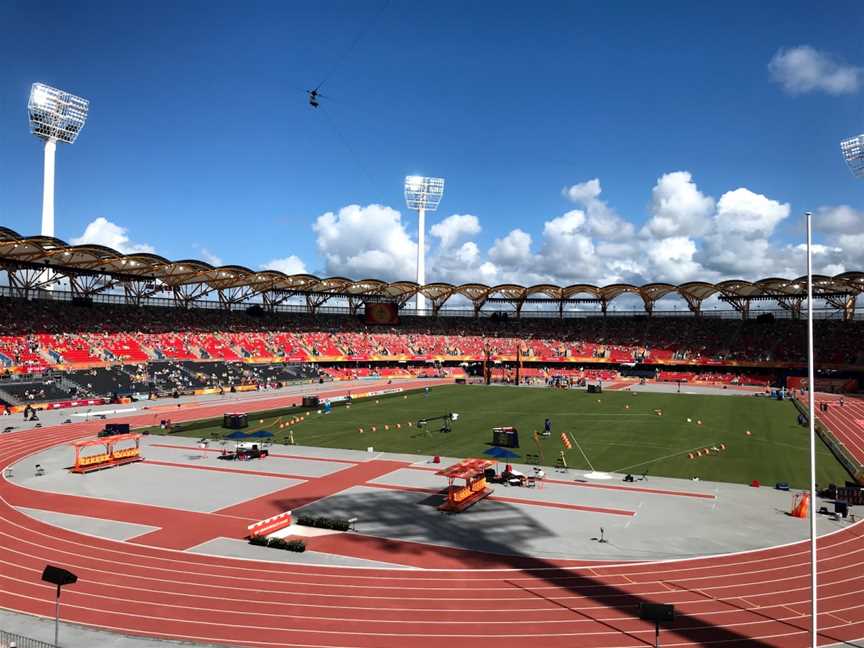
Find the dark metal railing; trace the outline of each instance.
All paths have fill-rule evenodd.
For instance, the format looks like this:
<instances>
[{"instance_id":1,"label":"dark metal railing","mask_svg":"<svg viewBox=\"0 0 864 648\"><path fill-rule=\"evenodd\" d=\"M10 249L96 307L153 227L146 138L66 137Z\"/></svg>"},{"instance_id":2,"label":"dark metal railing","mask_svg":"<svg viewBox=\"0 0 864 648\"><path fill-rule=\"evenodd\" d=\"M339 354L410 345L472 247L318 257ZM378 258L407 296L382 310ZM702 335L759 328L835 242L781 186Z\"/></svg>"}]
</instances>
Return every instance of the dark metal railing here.
<instances>
[{"instance_id":1,"label":"dark metal railing","mask_svg":"<svg viewBox=\"0 0 864 648\"><path fill-rule=\"evenodd\" d=\"M0 630L0 648L29 648L54 648L54 644L34 639L13 633Z\"/></svg>"},{"instance_id":2,"label":"dark metal railing","mask_svg":"<svg viewBox=\"0 0 864 648\"><path fill-rule=\"evenodd\" d=\"M181 308L174 298L148 297L136 301L122 293L99 293L90 298L94 304L120 305L168 308ZM521 319L580 319L604 316L600 309L566 310L550 309L546 310L522 308ZM259 302L227 303L209 299L189 301L187 307L192 309L244 311L252 305L264 306ZM29 291L29 299L47 301L71 302L75 296L71 291L59 290L34 290ZM282 304L273 304L267 308L278 313L313 314L313 311L307 304ZM700 315L706 318L741 319L741 313L733 309L704 308ZM751 308L750 318L769 312L777 319L792 319L792 311L782 308ZM475 311L471 308L459 309L443 308L436 313L440 317L475 318ZM607 310L607 317L648 317L644 309L618 309L612 307ZM346 306L319 306L314 310L314 314L325 315L351 315L351 310ZM654 310L651 317L693 317L694 313L686 308L670 310ZM433 309L419 310L407 304L400 309L400 316L410 317L415 316L430 317L434 315ZM842 319L842 312L833 308L816 308L813 313L816 319ZM488 318L498 313L506 312L511 319L516 319L515 309L499 309L481 309L476 315L481 318ZM7 286L0 286L0 297L21 298L21 290ZM864 320L864 312L856 311L854 319ZM802 309L802 318L807 314Z\"/></svg>"}]
</instances>

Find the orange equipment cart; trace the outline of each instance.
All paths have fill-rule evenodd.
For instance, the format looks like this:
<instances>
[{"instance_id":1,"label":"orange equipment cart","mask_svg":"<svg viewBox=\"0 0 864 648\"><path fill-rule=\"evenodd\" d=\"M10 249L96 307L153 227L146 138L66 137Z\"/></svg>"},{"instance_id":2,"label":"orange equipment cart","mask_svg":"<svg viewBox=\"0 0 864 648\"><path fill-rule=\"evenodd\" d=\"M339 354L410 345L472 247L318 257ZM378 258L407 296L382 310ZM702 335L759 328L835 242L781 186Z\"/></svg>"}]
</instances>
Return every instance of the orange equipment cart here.
<instances>
[{"instance_id":1,"label":"orange equipment cart","mask_svg":"<svg viewBox=\"0 0 864 648\"><path fill-rule=\"evenodd\" d=\"M71 444L75 449L75 462L71 470L76 473L84 473L144 460L140 453L140 439L142 435L137 433L128 433L113 436L75 441ZM82 454L82 449L101 446L102 452L97 454Z\"/></svg>"},{"instance_id":2,"label":"orange equipment cart","mask_svg":"<svg viewBox=\"0 0 864 648\"><path fill-rule=\"evenodd\" d=\"M493 490L486 485L485 470L493 466L494 462L482 459L466 459L458 463L437 472L436 474L447 477L448 481L447 499L438 508L443 511L454 512L462 512L478 501L492 494ZM464 487L453 483L458 479L464 479L466 483Z\"/></svg>"}]
</instances>

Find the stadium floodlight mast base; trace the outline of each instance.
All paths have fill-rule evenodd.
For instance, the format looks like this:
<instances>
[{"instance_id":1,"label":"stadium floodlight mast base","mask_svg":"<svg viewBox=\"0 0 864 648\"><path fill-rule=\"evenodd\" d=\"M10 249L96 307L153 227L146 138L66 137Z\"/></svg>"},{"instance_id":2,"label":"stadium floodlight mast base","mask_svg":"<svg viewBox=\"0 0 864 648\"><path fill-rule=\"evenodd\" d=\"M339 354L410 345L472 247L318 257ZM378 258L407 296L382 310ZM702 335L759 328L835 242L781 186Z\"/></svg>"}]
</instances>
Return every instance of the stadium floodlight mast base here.
<instances>
[{"instance_id":1,"label":"stadium floodlight mast base","mask_svg":"<svg viewBox=\"0 0 864 648\"><path fill-rule=\"evenodd\" d=\"M54 182L56 146L57 142L70 144L74 143L86 121L89 110L89 101L82 98L41 83L33 83L28 103L28 110L31 133L44 142L44 159L43 198L41 232L43 236L54 237Z\"/></svg>"},{"instance_id":2,"label":"stadium floodlight mast base","mask_svg":"<svg viewBox=\"0 0 864 648\"><path fill-rule=\"evenodd\" d=\"M810 534L811 590L811 644L813 648L818 648L818 615L817 558L816 503L816 455L815 412L815 380L814 357L813 316L812 261L812 213L808 211L805 215L806 221L807 289L808 317L807 323L808 341L808 410L810 445L810 501L809 512Z\"/></svg>"},{"instance_id":3,"label":"stadium floodlight mast base","mask_svg":"<svg viewBox=\"0 0 864 648\"><path fill-rule=\"evenodd\" d=\"M435 212L443 196L444 186L444 178L413 176L406 176L404 190L405 198L408 209L418 212L418 239L417 272L416 281L421 286L425 284L425 211ZM416 298L416 309L420 311L425 310L425 296L418 292Z\"/></svg>"}]
</instances>

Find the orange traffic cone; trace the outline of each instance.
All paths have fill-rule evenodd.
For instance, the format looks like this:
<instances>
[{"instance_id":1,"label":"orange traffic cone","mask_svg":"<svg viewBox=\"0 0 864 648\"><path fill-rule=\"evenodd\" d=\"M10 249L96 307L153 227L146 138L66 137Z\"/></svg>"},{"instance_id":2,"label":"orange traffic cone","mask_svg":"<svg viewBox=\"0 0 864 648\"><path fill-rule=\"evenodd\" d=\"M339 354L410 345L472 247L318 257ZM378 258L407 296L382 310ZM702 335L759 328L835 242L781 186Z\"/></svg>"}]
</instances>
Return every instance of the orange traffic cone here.
<instances>
[{"instance_id":1,"label":"orange traffic cone","mask_svg":"<svg viewBox=\"0 0 864 648\"><path fill-rule=\"evenodd\" d=\"M793 501L793 507L790 513L793 517L802 518L807 518L809 514L810 494L808 493L798 493Z\"/></svg>"}]
</instances>

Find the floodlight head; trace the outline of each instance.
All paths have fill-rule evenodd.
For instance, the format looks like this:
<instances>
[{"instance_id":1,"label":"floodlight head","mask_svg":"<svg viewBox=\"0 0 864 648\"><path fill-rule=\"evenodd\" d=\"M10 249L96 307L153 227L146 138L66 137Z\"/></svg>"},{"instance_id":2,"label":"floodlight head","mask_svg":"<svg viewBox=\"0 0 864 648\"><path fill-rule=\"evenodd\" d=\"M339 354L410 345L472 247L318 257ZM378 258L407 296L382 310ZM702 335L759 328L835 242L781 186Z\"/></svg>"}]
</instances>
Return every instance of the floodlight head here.
<instances>
[{"instance_id":1,"label":"floodlight head","mask_svg":"<svg viewBox=\"0 0 864 648\"><path fill-rule=\"evenodd\" d=\"M436 211L443 195L444 185L444 179L418 176L408 176L405 180L405 197L408 208L412 210L424 210L432 212Z\"/></svg>"},{"instance_id":2,"label":"floodlight head","mask_svg":"<svg viewBox=\"0 0 864 648\"><path fill-rule=\"evenodd\" d=\"M44 140L53 140L71 144L75 141L86 121L89 109L89 102L85 99L40 83L33 83L28 104L28 109L31 132L37 137Z\"/></svg>"},{"instance_id":3,"label":"floodlight head","mask_svg":"<svg viewBox=\"0 0 864 648\"><path fill-rule=\"evenodd\" d=\"M853 175L859 178L864 178L864 133L855 137L841 141L840 145L843 156Z\"/></svg>"}]
</instances>

